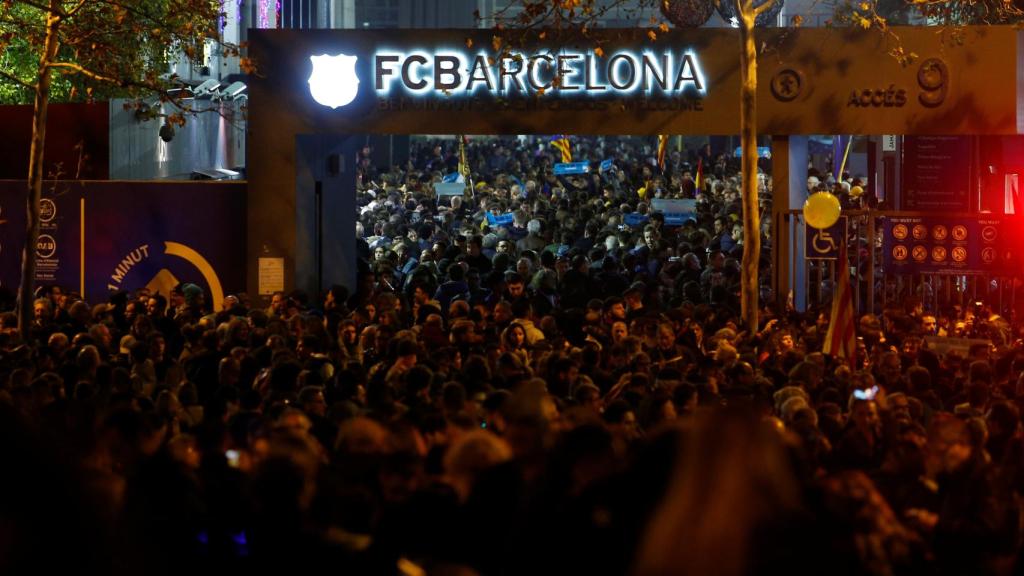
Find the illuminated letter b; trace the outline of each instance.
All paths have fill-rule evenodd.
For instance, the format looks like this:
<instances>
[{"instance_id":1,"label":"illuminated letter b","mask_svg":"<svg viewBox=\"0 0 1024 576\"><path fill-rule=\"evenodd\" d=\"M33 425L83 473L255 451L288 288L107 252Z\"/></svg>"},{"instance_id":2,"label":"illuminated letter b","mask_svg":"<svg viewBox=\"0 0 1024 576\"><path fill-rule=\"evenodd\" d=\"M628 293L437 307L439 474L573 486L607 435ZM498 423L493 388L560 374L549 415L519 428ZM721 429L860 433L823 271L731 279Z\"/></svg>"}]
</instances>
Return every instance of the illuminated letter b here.
<instances>
[{"instance_id":1,"label":"illuminated letter b","mask_svg":"<svg viewBox=\"0 0 1024 576\"><path fill-rule=\"evenodd\" d=\"M459 72L460 60L454 56L436 56L434 64L434 88L440 90L449 90L459 87L461 83L461 76ZM445 77L451 78L450 82L443 81Z\"/></svg>"}]
</instances>

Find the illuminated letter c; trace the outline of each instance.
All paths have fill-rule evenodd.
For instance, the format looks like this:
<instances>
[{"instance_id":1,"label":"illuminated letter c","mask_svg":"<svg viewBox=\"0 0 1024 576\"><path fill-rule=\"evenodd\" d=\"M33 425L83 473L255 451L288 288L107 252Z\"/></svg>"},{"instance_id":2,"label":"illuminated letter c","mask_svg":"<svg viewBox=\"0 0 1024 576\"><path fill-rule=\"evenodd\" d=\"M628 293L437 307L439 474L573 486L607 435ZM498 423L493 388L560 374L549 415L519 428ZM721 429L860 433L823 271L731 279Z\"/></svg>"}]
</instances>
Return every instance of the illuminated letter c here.
<instances>
[{"instance_id":1,"label":"illuminated letter c","mask_svg":"<svg viewBox=\"0 0 1024 576\"><path fill-rule=\"evenodd\" d=\"M421 90L427 86L427 81L420 77L419 81L413 81L410 71L413 64L424 65L429 61L421 55L411 55L407 57L402 66L402 80L406 87L413 90Z\"/></svg>"}]
</instances>

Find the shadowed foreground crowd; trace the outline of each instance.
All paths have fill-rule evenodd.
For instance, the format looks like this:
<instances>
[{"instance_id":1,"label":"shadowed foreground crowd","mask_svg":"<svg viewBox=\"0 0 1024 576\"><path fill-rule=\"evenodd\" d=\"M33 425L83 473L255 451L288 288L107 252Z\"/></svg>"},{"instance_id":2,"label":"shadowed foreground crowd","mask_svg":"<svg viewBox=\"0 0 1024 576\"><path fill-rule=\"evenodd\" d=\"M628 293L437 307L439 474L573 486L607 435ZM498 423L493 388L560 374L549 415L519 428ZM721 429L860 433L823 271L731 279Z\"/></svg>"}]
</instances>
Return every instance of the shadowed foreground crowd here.
<instances>
[{"instance_id":1,"label":"shadowed foreground crowd","mask_svg":"<svg viewBox=\"0 0 1024 576\"><path fill-rule=\"evenodd\" d=\"M1024 354L1009 323L987 308L927 314L915 300L860 321L861 348L854 367L819 353L828 315L765 312L757 334L736 328L736 280L722 242L735 210L735 179L724 175L696 188L685 155L674 155L661 179L678 187L648 184L652 194L699 197L698 222L668 229L634 191L635 185L653 182L641 150L604 151L630 173L604 191L556 179L540 186L551 162L546 153L526 154L527 165L487 167L481 159L509 152L476 147L477 181L500 182L509 169L524 185L483 185L463 204L440 211L426 186L446 172L431 165L437 150L427 146L388 178L363 161L362 259L356 291L334 288L313 302L300 292L275 295L268 309L250 305L244 295L228 296L214 313L197 285L181 284L168 298L142 290L93 307L53 286L39 295L29 341L21 341L8 314L0 322L0 574L248 574L290 574L314 570L348 574L1014 574L1020 572L1020 498L1024 490L1024 455L1019 406L1024 396ZM961 326L995 341L939 354L921 338ZM489 203L514 221L490 227L480 206ZM636 226L619 224L633 212L649 218Z\"/></svg>"}]
</instances>

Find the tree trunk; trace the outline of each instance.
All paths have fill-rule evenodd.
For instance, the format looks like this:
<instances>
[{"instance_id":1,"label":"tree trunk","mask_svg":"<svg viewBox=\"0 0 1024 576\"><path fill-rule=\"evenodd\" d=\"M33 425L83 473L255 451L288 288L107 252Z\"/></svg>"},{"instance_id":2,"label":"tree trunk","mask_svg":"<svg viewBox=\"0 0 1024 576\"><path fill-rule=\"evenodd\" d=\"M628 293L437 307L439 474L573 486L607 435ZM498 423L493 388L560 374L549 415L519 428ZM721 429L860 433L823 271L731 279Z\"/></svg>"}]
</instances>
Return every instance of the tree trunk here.
<instances>
[{"instance_id":1,"label":"tree trunk","mask_svg":"<svg viewBox=\"0 0 1024 576\"><path fill-rule=\"evenodd\" d=\"M757 86L757 55L754 35L755 17L752 0L736 0L741 42L740 60L741 76L740 123L742 154L741 164L742 176L741 194L742 198L743 238L744 243L741 278L741 313L746 330L752 335L758 331L759 294L760 220L758 199L756 102Z\"/></svg>"},{"instance_id":2,"label":"tree trunk","mask_svg":"<svg viewBox=\"0 0 1024 576\"><path fill-rule=\"evenodd\" d=\"M49 66L54 61L59 45L58 30L61 20L57 14L60 8L59 0L50 0L50 12L47 15L47 31L43 51L40 59L33 114L33 128L28 175L27 218L26 240L22 256L21 279L18 296L18 328L22 339L28 340L33 320L34 286L36 270L36 251L40 229L40 202L44 176L43 163L51 73Z\"/></svg>"}]
</instances>

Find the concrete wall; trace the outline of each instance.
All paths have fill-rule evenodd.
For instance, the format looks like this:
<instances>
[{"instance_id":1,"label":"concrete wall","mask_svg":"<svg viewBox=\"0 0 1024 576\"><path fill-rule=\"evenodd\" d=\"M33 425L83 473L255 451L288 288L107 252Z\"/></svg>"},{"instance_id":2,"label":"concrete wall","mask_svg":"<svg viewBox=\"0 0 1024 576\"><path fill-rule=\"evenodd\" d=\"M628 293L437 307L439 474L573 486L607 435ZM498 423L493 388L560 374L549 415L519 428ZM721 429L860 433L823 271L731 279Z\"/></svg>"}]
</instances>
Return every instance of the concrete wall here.
<instances>
[{"instance_id":1,"label":"concrete wall","mask_svg":"<svg viewBox=\"0 0 1024 576\"><path fill-rule=\"evenodd\" d=\"M110 142L109 175L111 179L133 180L152 179L188 179L193 170L216 168L233 168L245 165L245 125L242 119L241 102L224 102L200 101L195 104L196 108L212 110L189 117L185 126L176 130L174 138L169 142L164 142L159 135L162 119L139 121L134 111L124 109L125 100L110 101Z\"/></svg>"}]
</instances>

